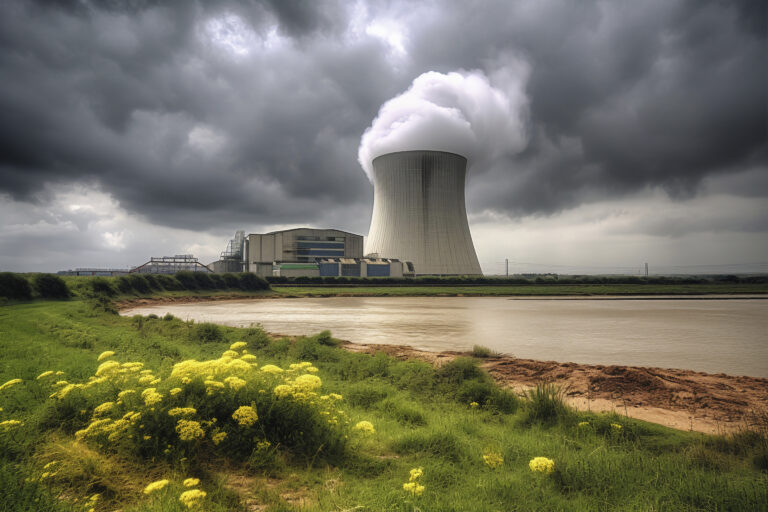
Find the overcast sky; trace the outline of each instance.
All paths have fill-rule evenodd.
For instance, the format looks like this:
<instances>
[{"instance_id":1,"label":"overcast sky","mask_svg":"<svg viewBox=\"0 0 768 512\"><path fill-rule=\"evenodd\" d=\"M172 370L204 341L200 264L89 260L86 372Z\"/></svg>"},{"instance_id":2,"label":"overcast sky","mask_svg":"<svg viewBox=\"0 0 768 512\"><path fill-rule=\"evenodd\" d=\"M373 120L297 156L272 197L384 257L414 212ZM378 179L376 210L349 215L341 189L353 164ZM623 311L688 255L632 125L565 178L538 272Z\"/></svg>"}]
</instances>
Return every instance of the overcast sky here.
<instances>
[{"instance_id":1,"label":"overcast sky","mask_svg":"<svg viewBox=\"0 0 768 512\"><path fill-rule=\"evenodd\" d=\"M85 266L122 267L139 265L153 256L193 253L206 263L217 259L236 229L257 232L296 226L333 227L367 235L374 190L357 160L361 137L386 101L405 92L422 73L476 73L489 77L494 87L519 94L524 140L509 141L515 149L474 167L467 181L469 222L483 271L500 274L508 257L511 272L638 272L646 261L654 272L768 271L767 13L765 1L668 0L580 2L552 0L340 2L328 1L32 1L2 0L0 14L0 271L52 271Z\"/></svg>"}]
</instances>

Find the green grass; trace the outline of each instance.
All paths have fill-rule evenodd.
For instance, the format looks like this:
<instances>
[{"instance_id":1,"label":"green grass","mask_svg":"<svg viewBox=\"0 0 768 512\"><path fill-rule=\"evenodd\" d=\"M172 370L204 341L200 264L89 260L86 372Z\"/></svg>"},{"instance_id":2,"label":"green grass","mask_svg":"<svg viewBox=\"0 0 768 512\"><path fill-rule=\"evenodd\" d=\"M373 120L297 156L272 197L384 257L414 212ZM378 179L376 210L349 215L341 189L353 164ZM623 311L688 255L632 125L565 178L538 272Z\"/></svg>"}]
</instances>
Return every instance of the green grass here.
<instances>
[{"instance_id":1,"label":"green grass","mask_svg":"<svg viewBox=\"0 0 768 512\"><path fill-rule=\"evenodd\" d=\"M452 511L539 510L664 510L685 511L768 510L768 480L766 432L720 437L679 431L619 416L581 413L562 409L555 388L542 386L525 399L500 391L470 358L436 370L425 363L350 353L336 346L327 334L295 340L270 340L261 330L220 327L215 335L178 319L122 317L101 311L89 300L23 302L0 307L0 384L16 377L25 382L0 392L0 420L21 419L25 428L0 433L0 510L84 511L83 498L97 492L103 495L95 509L154 512L185 509L177 500L183 477L197 476L207 494L205 511L248 510L245 503L268 506L268 510ZM319 370L324 392L344 395L342 406L353 423L366 419L376 426L374 436L351 435L345 457L335 464L298 455L282 445L252 454L243 461L219 459L189 461L139 458L100 451L94 446L73 445L66 425L49 424L51 403L46 388L34 379L44 370L63 370L70 382L84 381L96 370L98 353L114 350L119 361L142 361L162 377L180 360L217 358L233 341L245 340L260 365L311 361ZM412 497L401 489L412 468L423 467L424 494ZM550 475L531 473L527 462L539 455L555 460L556 470ZM40 479L45 460L64 460L68 469L54 479ZM150 498L140 492L147 483L162 477L172 481L167 490ZM500 453L505 461L495 470L485 465L481 456L489 451Z\"/></svg>"}]
</instances>

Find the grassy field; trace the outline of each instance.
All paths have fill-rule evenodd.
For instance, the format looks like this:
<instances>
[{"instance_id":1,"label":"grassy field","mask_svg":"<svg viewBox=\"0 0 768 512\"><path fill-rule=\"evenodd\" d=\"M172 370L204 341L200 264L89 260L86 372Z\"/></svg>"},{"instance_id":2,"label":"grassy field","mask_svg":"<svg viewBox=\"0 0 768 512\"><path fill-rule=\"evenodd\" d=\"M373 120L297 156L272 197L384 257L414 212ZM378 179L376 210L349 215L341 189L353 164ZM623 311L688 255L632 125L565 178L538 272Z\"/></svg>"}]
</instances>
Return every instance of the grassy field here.
<instances>
[{"instance_id":1,"label":"grassy field","mask_svg":"<svg viewBox=\"0 0 768 512\"><path fill-rule=\"evenodd\" d=\"M768 294L768 285L760 284L725 284L617 284L551 285L473 286L348 286L321 287L272 285L275 293L294 296L459 296L572 296L627 295L696 295L719 294Z\"/></svg>"},{"instance_id":2,"label":"grassy field","mask_svg":"<svg viewBox=\"0 0 768 512\"><path fill-rule=\"evenodd\" d=\"M123 318L105 310L103 300L33 301L0 306L0 383L22 378L0 391L0 475L0 510L41 511L74 511L275 510L443 511L548 510L768 510L768 448L765 430L720 437L677 431L619 416L576 413L563 407L553 387L541 386L537 395L522 398L497 388L470 358L436 369L424 363L346 352L326 333L296 340L270 339L260 328L238 329L183 322L174 318ZM172 408L190 408L200 431L185 440ZM248 426L232 419L240 406L252 407L259 419ZM201 479L193 488L207 494L188 495L190 508L180 501L186 478ZM553 460L553 471L533 472L528 464L537 456ZM163 488L149 494L143 492L148 483L169 480ZM138 422L120 420L136 410L142 415ZM420 468L424 473L410 482L411 470ZM224 431L227 439L219 445L213 440ZM47 371L63 371L61 375L38 376Z\"/></svg>"}]
</instances>

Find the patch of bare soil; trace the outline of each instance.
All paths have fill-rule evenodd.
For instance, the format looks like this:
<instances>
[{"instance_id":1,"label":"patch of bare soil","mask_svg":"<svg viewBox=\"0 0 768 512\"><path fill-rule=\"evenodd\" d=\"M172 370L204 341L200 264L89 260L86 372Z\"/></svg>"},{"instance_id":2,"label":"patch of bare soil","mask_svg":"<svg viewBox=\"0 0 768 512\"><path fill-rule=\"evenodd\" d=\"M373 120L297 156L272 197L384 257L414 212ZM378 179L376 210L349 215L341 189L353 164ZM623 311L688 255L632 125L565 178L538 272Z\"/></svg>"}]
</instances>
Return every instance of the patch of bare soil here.
<instances>
[{"instance_id":1,"label":"patch of bare soil","mask_svg":"<svg viewBox=\"0 0 768 512\"><path fill-rule=\"evenodd\" d=\"M501 357L492 357L484 360L481 365L502 386L523 392L541 382L555 382L565 390L567 402L578 410L609 411L683 430L692 430L709 433L721 433L749 426L755 419L755 414L768 409L768 379L720 374L710 374L688 370L645 367L593 365ZM427 352L404 346L350 344L343 346L349 351L369 353L383 352L399 359L418 359L438 366L468 353L456 352Z\"/></svg>"},{"instance_id":2,"label":"patch of bare soil","mask_svg":"<svg viewBox=\"0 0 768 512\"><path fill-rule=\"evenodd\" d=\"M115 306L119 310L162 304L176 304L206 302L219 301L237 301L239 302L251 300L257 300L277 298L277 295L264 295L252 296L232 294L219 294L221 295L199 296L158 297L150 297L130 299L115 302Z\"/></svg>"}]
</instances>

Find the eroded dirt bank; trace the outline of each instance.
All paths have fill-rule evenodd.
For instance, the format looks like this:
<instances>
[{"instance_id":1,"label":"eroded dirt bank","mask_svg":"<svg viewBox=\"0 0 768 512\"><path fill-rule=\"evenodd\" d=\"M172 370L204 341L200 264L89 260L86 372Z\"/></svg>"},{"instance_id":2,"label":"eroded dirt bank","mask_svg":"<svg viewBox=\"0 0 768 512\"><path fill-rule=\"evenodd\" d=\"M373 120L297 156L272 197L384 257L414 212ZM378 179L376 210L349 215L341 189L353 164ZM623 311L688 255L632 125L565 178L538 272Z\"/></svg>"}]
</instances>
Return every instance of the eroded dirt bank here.
<instances>
[{"instance_id":1,"label":"eroded dirt bank","mask_svg":"<svg viewBox=\"0 0 768 512\"><path fill-rule=\"evenodd\" d=\"M710 374L688 370L641 367L592 365L502 357L486 358L481 365L503 386L522 392L541 381L552 381L562 386L571 405L580 410L609 411L683 430L692 430L709 433L720 433L742 428L756 420L756 413L768 411L768 379L720 374ZM370 353L381 352L400 359L418 359L439 365L465 354L458 352L433 353L418 350L405 346L347 344L343 347L349 351Z\"/></svg>"}]
</instances>

